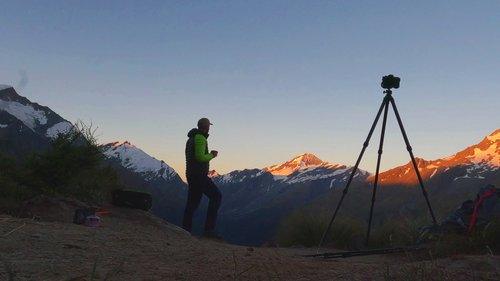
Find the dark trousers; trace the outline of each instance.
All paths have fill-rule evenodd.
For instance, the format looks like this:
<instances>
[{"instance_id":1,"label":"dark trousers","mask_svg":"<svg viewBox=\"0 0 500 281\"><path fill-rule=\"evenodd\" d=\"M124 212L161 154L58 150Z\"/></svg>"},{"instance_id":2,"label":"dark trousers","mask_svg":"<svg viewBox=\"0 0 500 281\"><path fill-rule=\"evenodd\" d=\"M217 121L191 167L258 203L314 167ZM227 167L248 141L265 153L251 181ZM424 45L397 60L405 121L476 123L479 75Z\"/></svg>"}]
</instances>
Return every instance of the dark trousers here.
<instances>
[{"instance_id":1,"label":"dark trousers","mask_svg":"<svg viewBox=\"0 0 500 281\"><path fill-rule=\"evenodd\" d=\"M217 187L207 175L202 177L188 177L188 187L189 185L188 196L183 221L183 228L191 233L193 216L200 203L202 195L205 194L209 198L209 202L206 220L205 223L205 231L213 231L216 225L217 215L221 202L221 193Z\"/></svg>"}]
</instances>

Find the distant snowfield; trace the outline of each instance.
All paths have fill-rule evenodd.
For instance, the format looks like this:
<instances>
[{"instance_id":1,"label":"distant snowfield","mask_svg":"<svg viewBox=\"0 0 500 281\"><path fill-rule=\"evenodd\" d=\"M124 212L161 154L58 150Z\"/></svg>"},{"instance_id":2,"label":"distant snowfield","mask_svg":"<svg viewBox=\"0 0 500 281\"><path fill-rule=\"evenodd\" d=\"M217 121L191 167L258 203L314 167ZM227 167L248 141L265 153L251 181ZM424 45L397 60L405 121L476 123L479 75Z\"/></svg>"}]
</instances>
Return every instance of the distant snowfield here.
<instances>
[{"instance_id":1,"label":"distant snowfield","mask_svg":"<svg viewBox=\"0 0 500 281\"><path fill-rule=\"evenodd\" d=\"M476 148L474 150L474 155L470 156L471 161L475 163L488 162L495 166L500 166L500 156L497 151L497 144L495 143L488 148L489 149L483 150Z\"/></svg>"},{"instance_id":2,"label":"distant snowfield","mask_svg":"<svg viewBox=\"0 0 500 281\"><path fill-rule=\"evenodd\" d=\"M284 180L287 183L291 183L289 184L303 182L312 181L331 178L341 174L345 173L351 169L349 168L340 168L336 170L334 170L331 172L327 172L311 174L303 172L298 173L298 174ZM359 172L356 173L359 174Z\"/></svg>"},{"instance_id":3,"label":"distant snowfield","mask_svg":"<svg viewBox=\"0 0 500 281\"><path fill-rule=\"evenodd\" d=\"M0 110L3 110L14 116L22 122L28 127L32 130L34 130L37 124L44 125L47 123L47 118L44 111L36 110L32 107L28 105L24 105L20 103L12 101L8 101L0 100Z\"/></svg>"},{"instance_id":4,"label":"distant snowfield","mask_svg":"<svg viewBox=\"0 0 500 281\"><path fill-rule=\"evenodd\" d=\"M0 128L5 128L9 126L5 124L0 124Z\"/></svg>"},{"instance_id":5,"label":"distant snowfield","mask_svg":"<svg viewBox=\"0 0 500 281\"><path fill-rule=\"evenodd\" d=\"M60 134L64 134L70 131L73 126L72 124L66 121L64 121L54 125L46 131L46 136L53 139L57 137Z\"/></svg>"},{"instance_id":6,"label":"distant snowfield","mask_svg":"<svg viewBox=\"0 0 500 281\"><path fill-rule=\"evenodd\" d=\"M266 171L279 178L288 176L299 170L304 170L312 168L316 168L327 163L323 161L314 155L309 153L305 153L295 157L289 161L264 168L263 170Z\"/></svg>"},{"instance_id":7,"label":"distant snowfield","mask_svg":"<svg viewBox=\"0 0 500 281\"><path fill-rule=\"evenodd\" d=\"M487 136L487 139L493 142L500 140L500 130L498 130L491 134L492 135Z\"/></svg>"},{"instance_id":8,"label":"distant snowfield","mask_svg":"<svg viewBox=\"0 0 500 281\"><path fill-rule=\"evenodd\" d=\"M496 131L486 137L486 139L481 142L484 145L481 147L475 147L472 155L466 156L471 162L476 164L485 163L498 168L500 165L500 146L499 148L500 140L500 130L496 130ZM488 145L486 148L484 144Z\"/></svg>"},{"instance_id":9,"label":"distant snowfield","mask_svg":"<svg viewBox=\"0 0 500 281\"><path fill-rule=\"evenodd\" d=\"M111 157L116 158L120 160L122 166L126 168L134 171L140 173L151 173L162 177L167 180L176 174L175 170L163 162L149 155L140 149L136 147L128 142L117 142L110 144L110 148L103 152L107 157Z\"/></svg>"},{"instance_id":10,"label":"distant snowfield","mask_svg":"<svg viewBox=\"0 0 500 281\"><path fill-rule=\"evenodd\" d=\"M295 184L305 182L321 180L327 179L331 179L330 188L333 187L334 182L339 183L347 180L349 174L352 170L352 167L346 167L345 165L335 164L323 161L314 155L309 153L305 153L283 163L274 165L261 169L254 169L253 171L241 170L233 171L227 174L214 176L222 183L226 184L242 182L249 179L261 176L265 173L271 174L274 182L280 182L286 184ZM355 177L364 176L369 176L368 172L362 170L358 170L355 175Z\"/></svg>"}]
</instances>

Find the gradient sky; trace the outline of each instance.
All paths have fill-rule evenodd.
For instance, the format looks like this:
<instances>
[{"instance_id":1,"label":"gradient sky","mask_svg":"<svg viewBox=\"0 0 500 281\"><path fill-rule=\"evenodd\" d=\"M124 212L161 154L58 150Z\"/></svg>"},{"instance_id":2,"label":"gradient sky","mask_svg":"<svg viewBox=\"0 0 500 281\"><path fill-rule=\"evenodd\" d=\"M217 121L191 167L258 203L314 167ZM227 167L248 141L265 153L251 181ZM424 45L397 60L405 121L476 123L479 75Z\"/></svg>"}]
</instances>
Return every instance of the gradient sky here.
<instances>
[{"instance_id":1,"label":"gradient sky","mask_svg":"<svg viewBox=\"0 0 500 281\"><path fill-rule=\"evenodd\" d=\"M163 159L182 174L184 169L184 147L187 131L194 126L199 117L207 116L215 123L209 141L212 148L220 151L220 156L211 166L222 173L237 169L262 167L283 161L303 152L312 152L324 160L353 165L383 96L379 84L382 75L392 73L402 76L402 84L395 97L417 156L430 159L446 156L477 142L500 126L498 114L500 103L500 1L0 1L0 84L14 85L20 94L51 108L70 121L83 120L98 125L101 142L128 140L158 158ZM409 160L394 119L390 115L383 168L405 163ZM372 140L370 153L360 167L373 172L377 140Z\"/></svg>"}]
</instances>

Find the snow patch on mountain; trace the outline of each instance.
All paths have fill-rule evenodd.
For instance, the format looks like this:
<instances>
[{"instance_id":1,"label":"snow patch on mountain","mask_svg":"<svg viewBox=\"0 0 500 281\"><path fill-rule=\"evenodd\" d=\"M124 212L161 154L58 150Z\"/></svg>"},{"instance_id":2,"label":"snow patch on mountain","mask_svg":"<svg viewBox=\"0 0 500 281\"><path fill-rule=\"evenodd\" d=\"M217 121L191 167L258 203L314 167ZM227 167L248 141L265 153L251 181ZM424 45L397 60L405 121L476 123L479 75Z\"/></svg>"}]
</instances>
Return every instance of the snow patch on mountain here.
<instances>
[{"instance_id":1,"label":"snow patch on mountain","mask_svg":"<svg viewBox=\"0 0 500 281\"><path fill-rule=\"evenodd\" d=\"M37 125L45 125L47 122L47 118L44 111L35 109L29 105L24 105L20 103L13 101L6 101L0 99L0 109L7 112L15 117L25 124L28 127L33 131Z\"/></svg>"},{"instance_id":2,"label":"snow patch on mountain","mask_svg":"<svg viewBox=\"0 0 500 281\"><path fill-rule=\"evenodd\" d=\"M286 175L273 175L273 179L276 181L282 181L286 180L288 176Z\"/></svg>"},{"instance_id":3,"label":"snow patch on mountain","mask_svg":"<svg viewBox=\"0 0 500 281\"><path fill-rule=\"evenodd\" d=\"M431 178L435 175L438 170L439 169L434 169L434 170L430 176L429 178Z\"/></svg>"},{"instance_id":4,"label":"snow patch on mountain","mask_svg":"<svg viewBox=\"0 0 500 281\"><path fill-rule=\"evenodd\" d=\"M483 163L475 164L471 165L466 168L465 173L461 176L454 178L454 181L461 179L465 179L469 178L484 179L484 175L493 172L499 168L497 167L493 167L487 163L485 162L481 162Z\"/></svg>"},{"instance_id":5,"label":"snow patch on mountain","mask_svg":"<svg viewBox=\"0 0 500 281\"><path fill-rule=\"evenodd\" d=\"M232 174L230 173L223 175L220 180L221 180L221 182L225 183L232 182Z\"/></svg>"},{"instance_id":6,"label":"snow patch on mountain","mask_svg":"<svg viewBox=\"0 0 500 281\"><path fill-rule=\"evenodd\" d=\"M167 180L171 179L176 174L175 170L163 162L149 155L126 140L125 142L116 142L105 145L104 155L109 158L114 158L120 160L121 165L126 168L135 171L135 172L144 174L147 180L152 180L156 177L161 177Z\"/></svg>"},{"instance_id":7,"label":"snow patch on mountain","mask_svg":"<svg viewBox=\"0 0 500 281\"><path fill-rule=\"evenodd\" d=\"M53 139L57 137L60 134L64 134L70 131L73 127L73 126L70 122L64 121L56 124L49 128L46 132L46 136Z\"/></svg>"},{"instance_id":8,"label":"snow patch on mountain","mask_svg":"<svg viewBox=\"0 0 500 281\"><path fill-rule=\"evenodd\" d=\"M309 153L306 153L295 157L291 160L284 163L280 164L273 165L265 168L263 170L270 173L275 176L288 176L299 170L303 170L317 167L326 163L314 155Z\"/></svg>"},{"instance_id":9,"label":"snow patch on mountain","mask_svg":"<svg viewBox=\"0 0 500 281\"><path fill-rule=\"evenodd\" d=\"M234 171L224 175L215 178L222 184L237 183L242 182L245 180L260 176L266 174L272 174L272 181L284 184L294 184L312 181L334 179L338 180L339 183L348 177L348 173L352 171L352 167L347 167L344 165L334 164L320 160L319 158L311 154L306 153L293 158L291 160L281 164L277 164L263 169L258 169L238 171ZM366 177L370 174L366 171L358 170L355 176L357 177L361 175Z\"/></svg>"},{"instance_id":10,"label":"snow patch on mountain","mask_svg":"<svg viewBox=\"0 0 500 281\"><path fill-rule=\"evenodd\" d=\"M345 169L338 169L331 172L315 173L306 173L302 172L285 179L285 182L290 184L294 183L298 183L302 182L319 180L322 179L326 179L330 178L335 177L344 173L351 169L348 168L343 168Z\"/></svg>"},{"instance_id":11,"label":"snow patch on mountain","mask_svg":"<svg viewBox=\"0 0 500 281\"><path fill-rule=\"evenodd\" d=\"M214 178L220 182L224 184L231 183L238 183L242 182L247 179L250 179L258 177L264 174L264 171L257 169L247 169L243 170L236 170L226 174L215 177Z\"/></svg>"},{"instance_id":12,"label":"snow patch on mountain","mask_svg":"<svg viewBox=\"0 0 500 281\"><path fill-rule=\"evenodd\" d=\"M0 128L5 128L9 126L5 124L0 124Z\"/></svg>"},{"instance_id":13,"label":"snow patch on mountain","mask_svg":"<svg viewBox=\"0 0 500 281\"><path fill-rule=\"evenodd\" d=\"M436 177L439 174L445 173L453 169L453 180L468 179L484 179L499 171L500 167L500 129L497 129L478 143L468 147L450 156L441 159L431 160L417 159L418 168L424 180ZM408 185L417 183L417 179L413 173L409 174L412 167L411 161L405 165L388 170L381 174L381 182L389 184L404 184Z\"/></svg>"},{"instance_id":14,"label":"snow patch on mountain","mask_svg":"<svg viewBox=\"0 0 500 281\"><path fill-rule=\"evenodd\" d=\"M493 142L499 141L500 139L500 129L497 130L488 136L487 135L487 139Z\"/></svg>"},{"instance_id":15,"label":"snow patch on mountain","mask_svg":"<svg viewBox=\"0 0 500 281\"><path fill-rule=\"evenodd\" d=\"M208 177L213 178L220 176L220 174L215 170L211 170L210 172L209 170Z\"/></svg>"},{"instance_id":16,"label":"snow patch on mountain","mask_svg":"<svg viewBox=\"0 0 500 281\"><path fill-rule=\"evenodd\" d=\"M474 153L473 155L468 157L471 161L475 163L488 162L494 165L499 166L500 166L500 156L497 151L497 145L498 144L494 143L485 150L481 150L480 148L474 148Z\"/></svg>"}]
</instances>

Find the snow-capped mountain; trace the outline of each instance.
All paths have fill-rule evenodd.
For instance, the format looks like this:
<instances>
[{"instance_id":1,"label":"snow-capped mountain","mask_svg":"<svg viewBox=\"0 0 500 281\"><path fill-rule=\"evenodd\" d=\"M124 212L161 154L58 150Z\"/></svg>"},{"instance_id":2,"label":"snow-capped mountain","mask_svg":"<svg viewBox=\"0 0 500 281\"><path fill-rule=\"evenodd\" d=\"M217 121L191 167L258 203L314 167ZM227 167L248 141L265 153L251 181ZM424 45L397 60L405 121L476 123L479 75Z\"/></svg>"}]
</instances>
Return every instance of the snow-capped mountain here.
<instances>
[{"instance_id":1,"label":"snow-capped mountain","mask_svg":"<svg viewBox=\"0 0 500 281\"><path fill-rule=\"evenodd\" d=\"M153 213L174 223L180 223L186 192L185 184L173 169L165 163L151 156L128 142L117 142L102 146L106 159L106 163L114 168L117 172L123 185L127 188L149 192L153 195ZM8 155L16 159L20 159L34 152L40 152L49 148L52 140L60 134L67 132L74 127L71 123L60 116L48 107L37 104L18 94L13 87L6 85L0 85L0 153Z\"/></svg>"},{"instance_id":2,"label":"snow-capped mountain","mask_svg":"<svg viewBox=\"0 0 500 281\"><path fill-rule=\"evenodd\" d=\"M209 175L222 191L223 197L220 213L220 231L228 241L245 244L258 244L272 238L280 222L291 213L305 206L313 206L318 209L331 209L332 198L338 198L353 168L345 165L326 162L312 154L306 153L281 163L260 169L248 169L235 171L222 175L212 170ZM500 128L479 142L451 156L435 160L416 159L431 199L439 218L440 210L453 206L476 193L477 189L487 184L500 184ZM129 142L114 142L102 146L106 162L117 171L124 187L149 192L153 195L153 213L179 225L186 200L186 185L171 167ZM0 85L0 152L20 157L32 152L48 149L51 139L73 127L70 123L49 108L32 102L17 94L12 86ZM407 188L417 184L412 165L408 164L380 173L381 186L375 209L375 218L387 219L391 215L397 215L403 212L417 215L426 209L419 188ZM372 177L367 171L357 170L353 185L342 211L350 216L364 218L367 212L359 206L367 204L371 194ZM198 222L201 226L204 212L199 212Z\"/></svg>"},{"instance_id":3,"label":"snow-capped mountain","mask_svg":"<svg viewBox=\"0 0 500 281\"><path fill-rule=\"evenodd\" d=\"M186 199L187 191L186 185L174 169L164 162L150 155L141 149L127 141L114 142L101 146L108 163L118 172L124 185L130 187L135 190L143 191L151 193L153 200L153 205L152 212L156 215L176 224L180 225L183 210Z\"/></svg>"},{"instance_id":4,"label":"snow-capped mountain","mask_svg":"<svg viewBox=\"0 0 500 281\"><path fill-rule=\"evenodd\" d=\"M497 129L477 144L471 146L451 156L440 159L432 160L416 159L421 175L424 180L430 180L439 175L448 174L453 181L458 181L470 179L485 179L490 176L499 172L500 166L500 129ZM391 169L380 174L381 183L386 184L402 184L410 185L418 183L416 177L411 161L405 165Z\"/></svg>"},{"instance_id":5,"label":"snow-capped mountain","mask_svg":"<svg viewBox=\"0 0 500 281\"><path fill-rule=\"evenodd\" d=\"M264 175L272 175L273 181L282 184L294 184L304 182L330 179L329 187L332 188L335 182L340 183L346 180L352 168L344 165L325 162L313 154L309 153L305 153L295 157L285 162L260 169L247 169L240 171L236 170L224 175L212 175L213 178L223 184L238 183L246 180ZM368 177L369 173L358 169L356 176Z\"/></svg>"},{"instance_id":6,"label":"snow-capped mountain","mask_svg":"<svg viewBox=\"0 0 500 281\"><path fill-rule=\"evenodd\" d=\"M8 113L23 123L29 129L38 134L51 138L55 138L60 133L64 133L72 128L72 124L54 112L49 108L30 101L28 99L17 94L13 87L6 85L0 85L0 110ZM2 123L2 128L6 128L10 125Z\"/></svg>"},{"instance_id":7,"label":"snow-capped mountain","mask_svg":"<svg viewBox=\"0 0 500 281\"><path fill-rule=\"evenodd\" d=\"M295 157L288 161L261 169L247 169L213 177L214 181L221 189L224 196L221 212L221 219L225 222L222 232L229 241L246 244L258 244L273 236L279 222L293 211L306 206L313 206L320 209L330 209L332 204L330 197L338 198L351 172L351 167L326 162L311 154L307 153ZM500 154L500 130L496 130L481 141L449 157L430 161L417 158L417 163L432 203L439 216L475 194L477 190L487 184L500 184L499 162ZM420 189L416 187L417 181L411 162L405 165L380 173L381 188L377 197L376 216L381 221L391 216L404 215L426 215L426 207ZM358 171L354 179L353 186L356 191L351 191L343 210L351 216L364 219L367 213L359 204L367 204L371 197L373 176L365 171Z\"/></svg>"},{"instance_id":8,"label":"snow-capped mountain","mask_svg":"<svg viewBox=\"0 0 500 281\"><path fill-rule=\"evenodd\" d=\"M127 141L122 142L113 142L102 146L104 155L108 158L118 160L122 166L132 171L143 175L146 180L152 180L157 177L161 177L168 180L174 177L178 176L174 169L167 165L163 160L159 160L151 156Z\"/></svg>"},{"instance_id":9,"label":"snow-capped mountain","mask_svg":"<svg viewBox=\"0 0 500 281\"><path fill-rule=\"evenodd\" d=\"M208 174L208 175L210 178L214 178L220 176L220 174L215 170L210 170Z\"/></svg>"},{"instance_id":10,"label":"snow-capped mountain","mask_svg":"<svg viewBox=\"0 0 500 281\"><path fill-rule=\"evenodd\" d=\"M225 238L234 243L255 244L261 243L271 236L282 219L295 210L325 195L331 191L344 186L353 168L344 165L325 162L313 154L305 153L282 163L259 169L249 169L233 171L227 174L211 177L221 190L223 195L223 199L221 208L222 232ZM354 184L364 183L369 175L366 171L358 170L354 179Z\"/></svg>"},{"instance_id":11,"label":"snow-capped mountain","mask_svg":"<svg viewBox=\"0 0 500 281\"><path fill-rule=\"evenodd\" d=\"M0 151L8 155L16 157L21 157L35 151L40 151L47 148L51 140L61 133L65 133L73 127L71 123L60 116L49 108L32 102L26 98L19 95L12 86L4 85L0 85Z\"/></svg>"},{"instance_id":12,"label":"snow-capped mountain","mask_svg":"<svg viewBox=\"0 0 500 281\"><path fill-rule=\"evenodd\" d=\"M288 184L319 180L331 178L330 186L333 186L335 181L345 181L349 175L351 168L344 165L330 163L322 160L316 156L310 153L305 153L283 163L270 166L263 169L263 171L272 174L276 180L280 180ZM358 170L358 174L356 176L362 175L363 176L368 176L367 171Z\"/></svg>"},{"instance_id":13,"label":"snow-capped mountain","mask_svg":"<svg viewBox=\"0 0 500 281\"><path fill-rule=\"evenodd\" d=\"M326 163L314 155L309 153L304 153L304 154L297 156L290 160L283 163L270 166L263 169L263 170L272 174L276 176L288 176L293 173L297 171L317 167Z\"/></svg>"}]
</instances>

